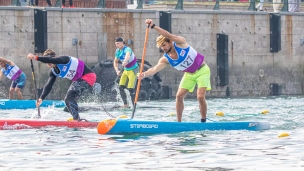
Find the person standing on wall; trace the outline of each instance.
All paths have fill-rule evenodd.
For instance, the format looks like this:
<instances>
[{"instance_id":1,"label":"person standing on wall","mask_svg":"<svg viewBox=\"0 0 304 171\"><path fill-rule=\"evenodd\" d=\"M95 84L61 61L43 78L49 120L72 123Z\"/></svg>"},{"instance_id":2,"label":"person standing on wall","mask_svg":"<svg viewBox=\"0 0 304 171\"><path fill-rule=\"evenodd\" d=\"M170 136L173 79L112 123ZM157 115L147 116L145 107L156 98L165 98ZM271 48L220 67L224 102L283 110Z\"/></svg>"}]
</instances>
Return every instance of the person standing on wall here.
<instances>
[{"instance_id":1,"label":"person standing on wall","mask_svg":"<svg viewBox=\"0 0 304 171\"><path fill-rule=\"evenodd\" d=\"M256 11L259 11L257 10L262 11L263 11L263 6L264 0L260 0L260 1L256 6Z\"/></svg>"},{"instance_id":2,"label":"person standing on wall","mask_svg":"<svg viewBox=\"0 0 304 171\"><path fill-rule=\"evenodd\" d=\"M279 13L280 9L279 9L281 4L281 0L273 0L273 7L274 13Z\"/></svg>"},{"instance_id":3,"label":"person standing on wall","mask_svg":"<svg viewBox=\"0 0 304 171\"><path fill-rule=\"evenodd\" d=\"M288 0L288 6L289 10L287 11L292 12L300 12L300 6L301 0Z\"/></svg>"},{"instance_id":4,"label":"person standing on wall","mask_svg":"<svg viewBox=\"0 0 304 171\"><path fill-rule=\"evenodd\" d=\"M22 93L21 90L22 89L25 87L26 81L26 76L22 70L11 61L6 59L2 57L0 57L0 67L1 65L0 80L1 80L3 75L12 80L11 86L9 90L9 99L13 99L14 92L16 92L19 100L23 99Z\"/></svg>"},{"instance_id":5,"label":"person standing on wall","mask_svg":"<svg viewBox=\"0 0 304 171\"><path fill-rule=\"evenodd\" d=\"M123 101L124 105L122 108L128 108L130 107L127 102L127 97L125 92L124 89L128 89L128 92L129 90L132 101L132 103L134 103L135 95L135 87L137 80L136 74L138 73L138 64L135 55L131 49L125 45L124 39L120 37L119 37L115 39L116 50L115 53L115 58L113 64L117 74L117 76L121 75L121 77L119 83L119 89L121 97ZM119 59L122 63L122 65L124 68L123 74L118 68L118 63ZM128 82L127 86L126 87L127 80Z\"/></svg>"},{"instance_id":6,"label":"person standing on wall","mask_svg":"<svg viewBox=\"0 0 304 171\"><path fill-rule=\"evenodd\" d=\"M201 122L206 122L207 107L207 103L205 98L206 90L211 90L210 73L210 69L205 62L205 57L199 53L194 49L187 43L185 38L172 34L165 30L155 25L151 19L146 19L145 23L151 27L149 28L156 30L160 35L156 40L157 47L162 49L165 52L163 57L160 58L157 65L138 75L138 79L142 79L148 76L152 76L159 71L165 68L165 66L169 64L176 69L185 73L180 83L178 90L176 94L176 105L177 121L181 123L182 117L182 113L184 109L184 98L188 92L193 92L193 91L197 83L198 88L197 91L197 99L198 99L201 117Z\"/></svg>"},{"instance_id":7,"label":"person standing on wall","mask_svg":"<svg viewBox=\"0 0 304 171\"><path fill-rule=\"evenodd\" d=\"M75 8L75 6L73 4L73 0L69 0L69 7L71 8ZM62 8L66 8L65 1L66 3L66 0L62 0Z\"/></svg>"},{"instance_id":8,"label":"person standing on wall","mask_svg":"<svg viewBox=\"0 0 304 171\"><path fill-rule=\"evenodd\" d=\"M35 0L35 4L34 5L34 0L31 0L30 3L31 3L30 6L38 6L38 0ZM50 8L51 7L52 7L51 1L50 0L46 0Z\"/></svg>"}]
</instances>

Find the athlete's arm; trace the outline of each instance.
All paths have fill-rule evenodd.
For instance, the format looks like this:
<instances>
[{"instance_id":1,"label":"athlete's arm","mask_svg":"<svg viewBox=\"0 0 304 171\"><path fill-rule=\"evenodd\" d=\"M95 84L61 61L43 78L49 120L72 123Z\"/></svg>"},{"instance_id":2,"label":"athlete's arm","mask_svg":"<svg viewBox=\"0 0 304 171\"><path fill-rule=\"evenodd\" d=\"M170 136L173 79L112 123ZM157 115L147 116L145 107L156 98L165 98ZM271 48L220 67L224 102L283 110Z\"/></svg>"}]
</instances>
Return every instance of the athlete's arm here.
<instances>
[{"instance_id":1,"label":"athlete's arm","mask_svg":"<svg viewBox=\"0 0 304 171\"><path fill-rule=\"evenodd\" d=\"M185 48L183 47L188 47L188 45L185 38L183 38L183 37L172 34L165 30L155 25L154 25L153 29L154 29L161 35L168 38L174 42L180 47ZM152 19L146 19L146 22L145 22L147 25L150 24L150 29L153 25L154 24Z\"/></svg>"},{"instance_id":2,"label":"athlete's arm","mask_svg":"<svg viewBox=\"0 0 304 171\"><path fill-rule=\"evenodd\" d=\"M55 81L56 81L56 77L50 69L49 74L49 78L46 84L43 89L42 93L40 97L40 99L44 100L50 92Z\"/></svg>"},{"instance_id":3,"label":"athlete's arm","mask_svg":"<svg viewBox=\"0 0 304 171\"><path fill-rule=\"evenodd\" d=\"M130 51L127 51L125 57L124 61L122 62L122 66L126 66L127 65L130 58L130 53L131 55Z\"/></svg>"},{"instance_id":4,"label":"athlete's arm","mask_svg":"<svg viewBox=\"0 0 304 171\"><path fill-rule=\"evenodd\" d=\"M70 59L70 57L68 56L60 56L56 57L38 57L37 60L44 63L60 64L65 64L69 63Z\"/></svg>"},{"instance_id":5,"label":"athlete's arm","mask_svg":"<svg viewBox=\"0 0 304 171\"><path fill-rule=\"evenodd\" d=\"M70 57L69 56L65 56L51 57L47 56L39 57L31 53L30 52L27 56L28 59L34 59L40 61L44 63L59 64L65 64L69 63L70 59Z\"/></svg>"},{"instance_id":6,"label":"athlete's arm","mask_svg":"<svg viewBox=\"0 0 304 171\"><path fill-rule=\"evenodd\" d=\"M0 57L0 61L2 61L12 66L16 66L15 65L13 62L2 57Z\"/></svg>"},{"instance_id":7,"label":"athlete's arm","mask_svg":"<svg viewBox=\"0 0 304 171\"><path fill-rule=\"evenodd\" d=\"M113 64L113 66L115 70L115 71L119 71L118 66L119 59L115 57Z\"/></svg>"},{"instance_id":8,"label":"athlete's arm","mask_svg":"<svg viewBox=\"0 0 304 171\"><path fill-rule=\"evenodd\" d=\"M161 57L157 65L152 68L151 68L144 72L140 75L138 77L139 79L143 79L143 78L148 76L152 76L156 73L165 68L166 65L169 64L169 63L166 57L162 57L162 59Z\"/></svg>"}]
</instances>

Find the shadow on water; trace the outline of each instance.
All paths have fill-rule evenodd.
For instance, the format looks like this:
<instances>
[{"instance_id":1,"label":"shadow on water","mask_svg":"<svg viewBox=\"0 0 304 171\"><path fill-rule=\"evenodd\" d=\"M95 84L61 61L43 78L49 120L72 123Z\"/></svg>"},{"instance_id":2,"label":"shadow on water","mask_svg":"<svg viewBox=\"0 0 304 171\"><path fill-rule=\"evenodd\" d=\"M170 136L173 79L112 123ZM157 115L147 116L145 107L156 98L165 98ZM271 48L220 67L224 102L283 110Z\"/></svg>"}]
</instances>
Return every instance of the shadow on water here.
<instances>
[{"instance_id":1,"label":"shadow on water","mask_svg":"<svg viewBox=\"0 0 304 171\"><path fill-rule=\"evenodd\" d=\"M108 140L113 140L121 142L126 142L133 141L141 139L148 139L148 135L140 134L130 134L126 135L121 135L123 136L116 135L109 137Z\"/></svg>"}]
</instances>

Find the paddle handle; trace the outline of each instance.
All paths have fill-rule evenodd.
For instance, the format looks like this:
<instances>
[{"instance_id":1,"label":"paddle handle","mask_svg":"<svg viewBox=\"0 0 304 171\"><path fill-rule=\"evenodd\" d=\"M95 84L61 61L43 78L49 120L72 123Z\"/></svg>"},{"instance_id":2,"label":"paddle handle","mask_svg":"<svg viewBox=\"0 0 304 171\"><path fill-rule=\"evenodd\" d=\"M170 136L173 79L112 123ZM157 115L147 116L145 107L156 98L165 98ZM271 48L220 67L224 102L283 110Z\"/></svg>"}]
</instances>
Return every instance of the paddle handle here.
<instances>
[{"instance_id":1,"label":"paddle handle","mask_svg":"<svg viewBox=\"0 0 304 171\"><path fill-rule=\"evenodd\" d=\"M35 76L34 68L33 64L32 59L30 60L31 64L32 74L32 78L34 82L35 94L35 98L37 101L37 103L39 98L38 95L37 86ZM37 107L38 113L38 118L41 118L40 111L40 107L39 106Z\"/></svg>"}]
</instances>

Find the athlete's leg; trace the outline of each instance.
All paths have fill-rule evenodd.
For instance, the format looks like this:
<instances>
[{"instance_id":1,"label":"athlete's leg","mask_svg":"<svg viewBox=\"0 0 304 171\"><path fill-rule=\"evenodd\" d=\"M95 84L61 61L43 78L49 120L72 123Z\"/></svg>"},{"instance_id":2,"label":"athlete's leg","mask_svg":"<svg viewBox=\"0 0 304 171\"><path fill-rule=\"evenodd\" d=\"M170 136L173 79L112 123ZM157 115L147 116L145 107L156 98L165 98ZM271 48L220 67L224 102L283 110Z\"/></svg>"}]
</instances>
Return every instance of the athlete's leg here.
<instances>
[{"instance_id":1,"label":"athlete's leg","mask_svg":"<svg viewBox=\"0 0 304 171\"><path fill-rule=\"evenodd\" d=\"M176 107L177 121L180 122L181 122L182 118L182 114L184 109L184 98L188 92L189 91L183 88L179 88L176 95Z\"/></svg>"},{"instance_id":2,"label":"athlete's leg","mask_svg":"<svg viewBox=\"0 0 304 171\"><path fill-rule=\"evenodd\" d=\"M193 92L194 88L195 88L196 82L191 73L185 73L180 83L179 88L176 95L176 110L177 118L178 122L181 122L182 118L182 113L184 109L184 98L188 92Z\"/></svg>"},{"instance_id":3,"label":"athlete's leg","mask_svg":"<svg viewBox=\"0 0 304 171\"><path fill-rule=\"evenodd\" d=\"M22 93L20 88L17 87L13 90L15 91L17 95L19 100L23 99Z\"/></svg>"},{"instance_id":4,"label":"athlete's leg","mask_svg":"<svg viewBox=\"0 0 304 171\"><path fill-rule=\"evenodd\" d=\"M124 105L123 107L126 107L124 108L128 107L127 98L126 94L124 90L126 87L127 86L125 86L128 80L128 77L127 72L128 71L124 70L120 78L119 85L119 89L121 97L123 101Z\"/></svg>"},{"instance_id":5,"label":"athlete's leg","mask_svg":"<svg viewBox=\"0 0 304 171\"><path fill-rule=\"evenodd\" d=\"M204 122L206 121L207 107L207 103L205 97L207 87L200 87L202 88L198 88L197 93L197 99L199 103L200 112L201 116L201 121Z\"/></svg>"},{"instance_id":6,"label":"athlete's leg","mask_svg":"<svg viewBox=\"0 0 304 171\"><path fill-rule=\"evenodd\" d=\"M79 110L78 105L75 99L76 99L77 96L79 96L80 92L79 90L75 90L69 89L67 92L67 93L64 100L67 107L69 111L73 117L73 120L80 120L79 114Z\"/></svg>"},{"instance_id":7,"label":"athlete's leg","mask_svg":"<svg viewBox=\"0 0 304 171\"><path fill-rule=\"evenodd\" d=\"M16 81L17 83L17 84L14 90L17 94L19 100L20 98L20 100L23 99L22 93L21 91L24 87L26 83L26 76L23 72Z\"/></svg>"},{"instance_id":8,"label":"athlete's leg","mask_svg":"<svg viewBox=\"0 0 304 171\"><path fill-rule=\"evenodd\" d=\"M198 87L197 94L197 98L199 102L199 106L201 115L201 122L206 122L207 108L207 103L205 98L206 90L211 90L210 73L210 68L206 65L200 69L197 74L197 79L196 77Z\"/></svg>"},{"instance_id":9,"label":"athlete's leg","mask_svg":"<svg viewBox=\"0 0 304 171\"><path fill-rule=\"evenodd\" d=\"M126 93L125 93L124 89L127 88L123 85L120 85L119 88L120 94L123 101L125 107L128 106Z\"/></svg>"},{"instance_id":10,"label":"athlete's leg","mask_svg":"<svg viewBox=\"0 0 304 171\"><path fill-rule=\"evenodd\" d=\"M136 74L138 73L138 68L134 68L134 69L127 72L128 79L128 83L127 88L130 94L132 102L133 107L134 106L135 96L135 87L137 83L137 78Z\"/></svg>"},{"instance_id":11,"label":"athlete's leg","mask_svg":"<svg viewBox=\"0 0 304 171\"><path fill-rule=\"evenodd\" d=\"M81 79L79 79L71 84L67 92L65 99L64 98L67 107L72 116L73 116L73 120L77 120L80 121L79 110L77 102L77 100L81 95L83 91L84 90L89 88L90 86L87 82Z\"/></svg>"},{"instance_id":12,"label":"athlete's leg","mask_svg":"<svg viewBox=\"0 0 304 171\"><path fill-rule=\"evenodd\" d=\"M128 88L129 93L130 93L132 104L134 107L135 96L135 92L134 88Z\"/></svg>"},{"instance_id":13,"label":"athlete's leg","mask_svg":"<svg viewBox=\"0 0 304 171\"><path fill-rule=\"evenodd\" d=\"M14 95L13 97L14 93L13 95L14 92L14 88L10 87L9 92L9 99L13 99Z\"/></svg>"},{"instance_id":14,"label":"athlete's leg","mask_svg":"<svg viewBox=\"0 0 304 171\"><path fill-rule=\"evenodd\" d=\"M16 81L12 81L9 91L9 99L13 99L14 95L13 92L14 94L14 90L17 85L17 82Z\"/></svg>"}]
</instances>

